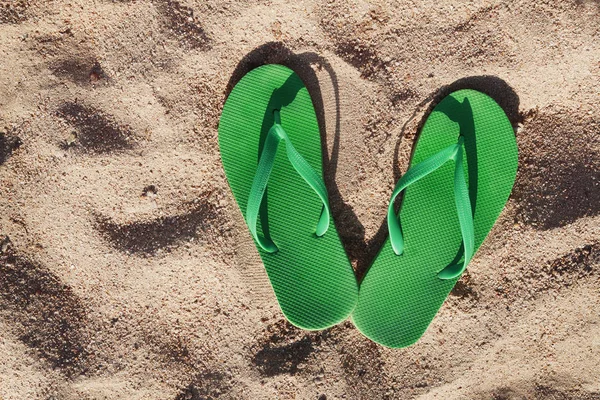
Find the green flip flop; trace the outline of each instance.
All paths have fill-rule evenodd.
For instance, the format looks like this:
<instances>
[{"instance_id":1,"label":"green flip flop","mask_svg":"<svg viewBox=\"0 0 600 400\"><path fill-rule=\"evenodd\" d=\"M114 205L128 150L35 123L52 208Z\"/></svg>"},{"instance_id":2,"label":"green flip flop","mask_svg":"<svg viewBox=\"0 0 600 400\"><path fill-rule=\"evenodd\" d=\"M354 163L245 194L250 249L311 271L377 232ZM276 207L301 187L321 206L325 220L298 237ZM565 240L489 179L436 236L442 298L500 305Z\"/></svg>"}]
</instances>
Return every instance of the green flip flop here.
<instances>
[{"instance_id":1,"label":"green flip flop","mask_svg":"<svg viewBox=\"0 0 600 400\"><path fill-rule=\"evenodd\" d=\"M330 216L327 191L322 178L322 153L320 132L312 100L301 79L290 69L281 65L270 64L255 69L246 74L233 89L225 103L218 128L220 152L227 179L252 235L283 313L291 323L303 329L314 330L330 327L346 319L357 303L358 286L351 266Z\"/></svg>"},{"instance_id":2,"label":"green flip flop","mask_svg":"<svg viewBox=\"0 0 600 400\"><path fill-rule=\"evenodd\" d=\"M433 110L422 129L411 160L411 166L397 183L389 205L387 217L389 236L361 283L358 303L352 315L353 322L362 333L373 341L392 348L406 347L416 342L423 334L471 259L495 223L511 192L517 171L518 151L512 126L503 110L493 99L478 91L465 89L454 92L443 99ZM399 214L394 212L394 199L405 191Z\"/></svg>"}]
</instances>

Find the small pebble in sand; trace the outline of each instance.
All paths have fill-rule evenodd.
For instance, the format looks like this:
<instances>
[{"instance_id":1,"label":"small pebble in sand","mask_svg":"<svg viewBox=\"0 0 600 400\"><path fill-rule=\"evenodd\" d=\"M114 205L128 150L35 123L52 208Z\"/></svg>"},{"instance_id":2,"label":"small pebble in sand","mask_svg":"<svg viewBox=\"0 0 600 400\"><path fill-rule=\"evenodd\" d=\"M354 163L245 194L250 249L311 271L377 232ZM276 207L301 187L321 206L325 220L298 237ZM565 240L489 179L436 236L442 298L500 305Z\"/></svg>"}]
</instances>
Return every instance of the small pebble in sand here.
<instances>
[{"instance_id":1,"label":"small pebble in sand","mask_svg":"<svg viewBox=\"0 0 600 400\"><path fill-rule=\"evenodd\" d=\"M142 194L143 197L154 198L158 195L157 194L158 191L155 185L149 185L145 187L144 188Z\"/></svg>"}]
</instances>

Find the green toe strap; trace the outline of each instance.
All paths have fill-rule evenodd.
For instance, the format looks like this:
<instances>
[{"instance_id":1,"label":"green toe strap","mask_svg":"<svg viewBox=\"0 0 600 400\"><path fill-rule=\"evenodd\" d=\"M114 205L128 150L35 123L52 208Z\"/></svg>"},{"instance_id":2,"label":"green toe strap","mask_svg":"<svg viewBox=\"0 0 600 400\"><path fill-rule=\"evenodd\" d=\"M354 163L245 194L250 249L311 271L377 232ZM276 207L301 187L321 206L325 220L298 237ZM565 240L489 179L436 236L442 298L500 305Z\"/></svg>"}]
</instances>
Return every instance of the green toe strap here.
<instances>
[{"instance_id":1,"label":"green toe strap","mask_svg":"<svg viewBox=\"0 0 600 400\"><path fill-rule=\"evenodd\" d=\"M388 208L387 218L390 241L395 254L400 256L404 251L404 241L399 220L394 211L394 202L396 198L404 189L440 168L449 160L455 160L454 185L454 193L455 201L462 237L464 249L464 255L463 262L450 265L439 272L438 277L443 280L457 278L466 268L474 253L474 227L472 211L468 190L463 169L463 147L464 139L461 135L457 144L449 146L414 166L407 171L396 184Z\"/></svg>"},{"instance_id":2,"label":"green toe strap","mask_svg":"<svg viewBox=\"0 0 600 400\"><path fill-rule=\"evenodd\" d=\"M263 235L259 235L257 231L257 221L264 195L274 163L279 142L284 141L286 145L286 151L288 159L293 167L318 196L324 205L316 228L316 236L323 236L329 228L330 212L326 188L324 183L318 174L293 146L281 124L279 110L274 111L274 124L270 129L265 140L260 156L258 164L249 195L246 212L246 222L254 238L262 249L270 253L275 253L279 249L270 238Z\"/></svg>"}]
</instances>

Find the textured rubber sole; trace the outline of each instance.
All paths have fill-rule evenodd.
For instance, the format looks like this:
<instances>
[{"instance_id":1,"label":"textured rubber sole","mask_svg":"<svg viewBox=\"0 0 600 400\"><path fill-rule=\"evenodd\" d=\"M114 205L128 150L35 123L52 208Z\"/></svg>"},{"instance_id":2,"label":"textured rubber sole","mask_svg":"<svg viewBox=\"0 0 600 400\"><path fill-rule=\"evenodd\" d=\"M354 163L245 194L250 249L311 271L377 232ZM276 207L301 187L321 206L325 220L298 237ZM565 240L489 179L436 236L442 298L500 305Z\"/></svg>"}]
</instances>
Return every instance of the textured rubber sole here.
<instances>
[{"instance_id":1,"label":"textured rubber sole","mask_svg":"<svg viewBox=\"0 0 600 400\"><path fill-rule=\"evenodd\" d=\"M353 271L340 240L333 221L324 236L316 238L315 229L323 206L318 197L294 169L287 158L284 148L279 148L267 189L265 209L259 225L259 231L266 229L280 251L270 254L257 247L283 313L292 324L304 329L314 330L327 328L347 319L357 302L358 287ZM219 125L219 145L226 176L235 198L244 216L263 141L272 125L274 110L280 110L281 123L293 145L315 170L322 176L322 156L320 132L314 108L309 94L301 79L291 70L284 66L269 64L255 69L246 74L234 88L225 103Z\"/></svg>"},{"instance_id":2,"label":"textured rubber sole","mask_svg":"<svg viewBox=\"0 0 600 400\"><path fill-rule=\"evenodd\" d=\"M405 243L404 253L399 256L394 253L388 238L360 285L359 301L352 315L353 322L362 333L373 341L392 348L406 347L416 342L424 333L458 279L442 280L437 277L438 273L447 266L458 261L462 254L462 240L454 198L453 187L454 162L449 162L438 170L406 189L399 215ZM487 95L473 90L460 90L444 98L433 110L422 129L411 160L411 167L452 144L456 144L460 133L465 137L465 162L464 169L473 210L475 234L475 251L479 248L500 214L512 190L517 170L518 154L514 131L502 108Z\"/></svg>"}]
</instances>

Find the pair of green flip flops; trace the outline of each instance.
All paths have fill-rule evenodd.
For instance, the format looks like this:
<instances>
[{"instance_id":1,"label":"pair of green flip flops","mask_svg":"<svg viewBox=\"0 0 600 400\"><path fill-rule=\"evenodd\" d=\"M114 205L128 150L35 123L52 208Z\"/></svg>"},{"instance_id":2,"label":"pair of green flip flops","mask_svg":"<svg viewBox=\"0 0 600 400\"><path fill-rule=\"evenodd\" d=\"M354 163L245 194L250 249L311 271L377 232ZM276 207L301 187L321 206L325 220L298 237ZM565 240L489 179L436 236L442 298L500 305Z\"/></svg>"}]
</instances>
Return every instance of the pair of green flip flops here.
<instances>
[{"instance_id":1,"label":"pair of green flip flops","mask_svg":"<svg viewBox=\"0 0 600 400\"><path fill-rule=\"evenodd\" d=\"M498 217L510 194L517 170L517 147L512 127L502 108L488 96L475 90L459 90L447 96L433 109L421 131L408 170L397 183L391 198L387 216L389 236L359 286L330 214L327 192L323 182L321 136L311 97L299 76L285 66L270 64L252 70L237 83L225 103L219 126L219 143L226 176L255 241L283 313L292 324L308 330L324 329L351 317L357 328L371 340L389 347L403 347L413 344L421 337ZM404 195L399 214L394 212L394 200L403 191Z\"/></svg>"}]
</instances>

